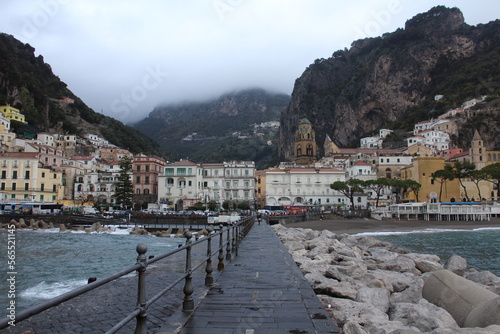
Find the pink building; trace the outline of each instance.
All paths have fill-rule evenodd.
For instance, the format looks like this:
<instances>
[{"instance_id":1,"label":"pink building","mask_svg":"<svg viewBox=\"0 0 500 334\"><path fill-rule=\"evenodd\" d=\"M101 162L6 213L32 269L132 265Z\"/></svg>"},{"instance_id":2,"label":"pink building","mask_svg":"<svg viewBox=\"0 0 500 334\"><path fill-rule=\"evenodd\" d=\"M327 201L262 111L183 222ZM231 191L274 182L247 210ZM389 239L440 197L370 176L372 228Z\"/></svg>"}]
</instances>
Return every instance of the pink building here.
<instances>
[{"instance_id":1,"label":"pink building","mask_svg":"<svg viewBox=\"0 0 500 334\"><path fill-rule=\"evenodd\" d=\"M137 204L150 203L156 202L158 198L158 174L163 172L164 168L167 164L166 161L161 158L153 156L146 156L141 154L134 157L133 162L133 177L134 193L133 202Z\"/></svg>"}]
</instances>

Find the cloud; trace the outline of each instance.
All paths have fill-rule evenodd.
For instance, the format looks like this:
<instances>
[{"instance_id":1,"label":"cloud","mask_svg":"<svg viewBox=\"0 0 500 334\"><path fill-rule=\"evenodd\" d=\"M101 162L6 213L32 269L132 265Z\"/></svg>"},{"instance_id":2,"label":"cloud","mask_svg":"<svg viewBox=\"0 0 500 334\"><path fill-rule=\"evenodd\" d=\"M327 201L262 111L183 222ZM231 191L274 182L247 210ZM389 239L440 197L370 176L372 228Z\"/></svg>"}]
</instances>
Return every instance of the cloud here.
<instances>
[{"instance_id":1,"label":"cloud","mask_svg":"<svg viewBox=\"0 0 500 334\"><path fill-rule=\"evenodd\" d=\"M349 46L354 39L377 36L404 26L406 20L439 4L460 8L469 24L485 23L494 19L500 8L500 3L483 0L473 2L462 0L451 1L363 0L348 2L325 0L172 0L166 1L158 0L142 1L52 0L20 1L2 3L3 19L0 23L0 31L12 34L23 42L30 43L74 93L80 97L97 112L102 112L125 122L141 120L159 103L212 98L225 92L248 87L261 87L275 91L291 94L295 80L315 58L327 58L335 51Z\"/></svg>"}]
</instances>

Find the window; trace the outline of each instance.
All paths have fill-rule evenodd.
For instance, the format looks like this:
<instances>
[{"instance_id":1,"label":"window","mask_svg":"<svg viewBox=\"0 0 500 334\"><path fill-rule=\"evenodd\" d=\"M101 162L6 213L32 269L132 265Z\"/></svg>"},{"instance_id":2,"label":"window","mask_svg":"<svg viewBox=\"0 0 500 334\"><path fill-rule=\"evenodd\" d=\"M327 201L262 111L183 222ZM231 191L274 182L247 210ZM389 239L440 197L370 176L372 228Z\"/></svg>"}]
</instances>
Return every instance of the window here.
<instances>
[{"instance_id":1,"label":"window","mask_svg":"<svg viewBox=\"0 0 500 334\"><path fill-rule=\"evenodd\" d=\"M44 188L45 186L42 182L40 190L42 191L46 190Z\"/></svg>"},{"instance_id":2,"label":"window","mask_svg":"<svg viewBox=\"0 0 500 334\"><path fill-rule=\"evenodd\" d=\"M138 187L136 190L136 194L140 194L141 192L141 191Z\"/></svg>"},{"instance_id":3,"label":"window","mask_svg":"<svg viewBox=\"0 0 500 334\"><path fill-rule=\"evenodd\" d=\"M177 174L180 175L186 175L186 168L177 168Z\"/></svg>"},{"instance_id":4,"label":"window","mask_svg":"<svg viewBox=\"0 0 500 334\"><path fill-rule=\"evenodd\" d=\"M56 179L57 178L57 174L53 174L53 178Z\"/></svg>"},{"instance_id":5,"label":"window","mask_svg":"<svg viewBox=\"0 0 500 334\"><path fill-rule=\"evenodd\" d=\"M12 190L16 190L16 183L12 183Z\"/></svg>"},{"instance_id":6,"label":"window","mask_svg":"<svg viewBox=\"0 0 500 334\"><path fill-rule=\"evenodd\" d=\"M174 175L174 168L165 168L165 175Z\"/></svg>"},{"instance_id":7,"label":"window","mask_svg":"<svg viewBox=\"0 0 500 334\"><path fill-rule=\"evenodd\" d=\"M142 166L138 165L137 165L136 169L137 167L137 172L140 172L141 171L141 167Z\"/></svg>"},{"instance_id":8,"label":"window","mask_svg":"<svg viewBox=\"0 0 500 334\"><path fill-rule=\"evenodd\" d=\"M140 182L141 177L139 176L137 176L136 179L136 184L139 184Z\"/></svg>"},{"instance_id":9,"label":"window","mask_svg":"<svg viewBox=\"0 0 500 334\"><path fill-rule=\"evenodd\" d=\"M149 194L149 189L144 189L144 194L147 195Z\"/></svg>"},{"instance_id":10,"label":"window","mask_svg":"<svg viewBox=\"0 0 500 334\"><path fill-rule=\"evenodd\" d=\"M45 178L45 172L42 172L41 175L42 178ZM84 180L80 181L83 182L83 181Z\"/></svg>"},{"instance_id":11,"label":"window","mask_svg":"<svg viewBox=\"0 0 500 334\"><path fill-rule=\"evenodd\" d=\"M192 181L188 181L188 186L192 186Z\"/></svg>"},{"instance_id":12,"label":"window","mask_svg":"<svg viewBox=\"0 0 500 334\"><path fill-rule=\"evenodd\" d=\"M17 179L17 171L13 171L13 177L11 178L16 179Z\"/></svg>"},{"instance_id":13,"label":"window","mask_svg":"<svg viewBox=\"0 0 500 334\"><path fill-rule=\"evenodd\" d=\"M43 201L44 199L44 195L40 195L40 201Z\"/></svg>"},{"instance_id":14,"label":"window","mask_svg":"<svg viewBox=\"0 0 500 334\"><path fill-rule=\"evenodd\" d=\"M57 190L57 186L55 185L53 185L52 190L52 192L56 192ZM94 189L90 190L93 191L93 190Z\"/></svg>"},{"instance_id":15,"label":"window","mask_svg":"<svg viewBox=\"0 0 500 334\"><path fill-rule=\"evenodd\" d=\"M24 191L25 189L26 191L29 190L29 183L25 183Z\"/></svg>"},{"instance_id":16,"label":"window","mask_svg":"<svg viewBox=\"0 0 500 334\"><path fill-rule=\"evenodd\" d=\"M145 184L149 184L150 182L149 183L150 178L151 177L147 176L145 178Z\"/></svg>"},{"instance_id":17,"label":"window","mask_svg":"<svg viewBox=\"0 0 500 334\"><path fill-rule=\"evenodd\" d=\"M30 179L30 171L25 171L25 179Z\"/></svg>"},{"instance_id":18,"label":"window","mask_svg":"<svg viewBox=\"0 0 500 334\"><path fill-rule=\"evenodd\" d=\"M0 190L5 190L5 182L2 182L0 185Z\"/></svg>"},{"instance_id":19,"label":"window","mask_svg":"<svg viewBox=\"0 0 500 334\"><path fill-rule=\"evenodd\" d=\"M1 176L2 179L6 179L6 172L7 171L3 170Z\"/></svg>"},{"instance_id":20,"label":"window","mask_svg":"<svg viewBox=\"0 0 500 334\"><path fill-rule=\"evenodd\" d=\"M145 171L148 172L149 172L150 168L150 166L148 165L145 166Z\"/></svg>"}]
</instances>

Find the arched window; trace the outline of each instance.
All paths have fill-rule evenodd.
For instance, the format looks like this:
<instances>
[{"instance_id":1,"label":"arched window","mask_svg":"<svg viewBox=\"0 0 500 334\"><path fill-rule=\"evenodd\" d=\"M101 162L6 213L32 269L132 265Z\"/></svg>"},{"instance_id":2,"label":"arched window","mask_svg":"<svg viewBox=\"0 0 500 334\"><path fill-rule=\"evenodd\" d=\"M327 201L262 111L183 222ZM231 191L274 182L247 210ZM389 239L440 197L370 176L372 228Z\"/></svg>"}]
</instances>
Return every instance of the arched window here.
<instances>
[{"instance_id":1,"label":"arched window","mask_svg":"<svg viewBox=\"0 0 500 334\"><path fill-rule=\"evenodd\" d=\"M392 177L392 172L391 168L386 168L385 172L386 176L385 177L389 179L393 178Z\"/></svg>"},{"instance_id":2,"label":"arched window","mask_svg":"<svg viewBox=\"0 0 500 334\"><path fill-rule=\"evenodd\" d=\"M77 187L77 191L80 191L78 192L82 191L82 186L80 183Z\"/></svg>"},{"instance_id":3,"label":"arched window","mask_svg":"<svg viewBox=\"0 0 500 334\"><path fill-rule=\"evenodd\" d=\"M297 156L301 156L302 155L301 146L299 143L297 146L297 150L296 154Z\"/></svg>"},{"instance_id":4,"label":"arched window","mask_svg":"<svg viewBox=\"0 0 500 334\"><path fill-rule=\"evenodd\" d=\"M145 195L149 194L149 189L144 189L144 193Z\"/></svg>"},{"instance_id":5,"label":"arched window","mask_svg":"<svg viewBox=\"0 0 500 334\"><path fill-rule=\"evenodd\" d=\"M138 187L136 190L136 194L140 194L141 192L141 191Z\"/></svg>"},{"instance_id":6,"label":"arched window","mask_svg":"<svg viewBox=\"0 0 500 334\"><path fill-rule=\"evenodd\" d=\"M313 150L312 145L308 144L310 145L307 145L306 151L306 155L311 156L313 155Z\"/></svg>"}]
</instances>

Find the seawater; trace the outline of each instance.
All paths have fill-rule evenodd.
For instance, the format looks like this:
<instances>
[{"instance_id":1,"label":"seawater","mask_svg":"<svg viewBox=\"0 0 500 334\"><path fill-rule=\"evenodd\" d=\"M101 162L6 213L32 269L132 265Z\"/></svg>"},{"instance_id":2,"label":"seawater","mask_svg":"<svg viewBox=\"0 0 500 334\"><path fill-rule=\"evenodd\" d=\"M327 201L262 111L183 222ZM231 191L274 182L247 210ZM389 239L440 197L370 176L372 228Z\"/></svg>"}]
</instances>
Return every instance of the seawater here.
<instances>
[{"instance_id":1,"label":"seawater","mask_svg":"<svg viewBox=\"0 0 500 334\"><path fill-rule=\"evenodd\" d=\"M361 233L357 235L371 235L382 241L388 241L401 248L403 248L415 253L421 253L438 255L443 265L451 255L458 255L466 259L468 263L468 267L481 271L488 270L500 277L500 228L479 228L471 230L463 230L429 229L422 231L396 232Z\"/></svg>"},{"instance_id":2,"label":"seawater","mask_svg":"<svg viewBox=\"0 0 500 334\"><path fill-rule=\"evenodd\" d=\"M135 264L137 256L136 247L139 243L147 245L148 249L146 256L164 254L184 243L186 239L172 238L160 238L152 236L132 235L126 230L117 230L112 233L88 234L84 232L68 232L60 233L58 229L32 231L28 230L19 230L15 231L16 251L16 307L18 311L37 304L86 284L89 277L104 278ZM0 257L1 264L0 305L4 310L9 303L7 283L7 234L6 230L0 230L0 237L2 247Z\"/></svg>"}]
</instances>

